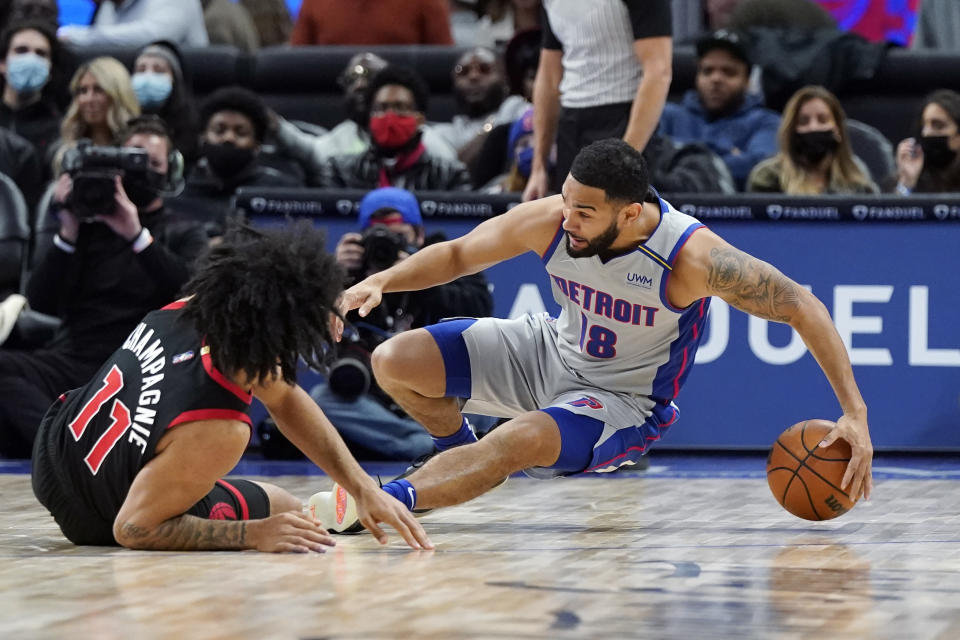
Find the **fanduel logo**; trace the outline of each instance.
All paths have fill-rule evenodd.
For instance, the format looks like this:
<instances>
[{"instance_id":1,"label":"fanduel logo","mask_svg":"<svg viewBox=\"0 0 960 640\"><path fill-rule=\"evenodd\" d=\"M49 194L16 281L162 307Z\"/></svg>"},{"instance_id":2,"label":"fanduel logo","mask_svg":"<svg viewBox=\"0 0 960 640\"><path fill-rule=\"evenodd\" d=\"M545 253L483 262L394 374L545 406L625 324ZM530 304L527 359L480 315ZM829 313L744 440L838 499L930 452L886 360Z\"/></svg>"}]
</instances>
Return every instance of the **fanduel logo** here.
<instances>
[{"instance_id":1,"label":"fanduel logo","mask_svg":"<svg viewBox=\"0 0 960 640\"><path fill-rule=\"evenodd\" d=\"M653 278L641 274L633 273L628 273L626 279L627 284L638 287L649 289L653 286Z\"/></svg>"}]
</instances>

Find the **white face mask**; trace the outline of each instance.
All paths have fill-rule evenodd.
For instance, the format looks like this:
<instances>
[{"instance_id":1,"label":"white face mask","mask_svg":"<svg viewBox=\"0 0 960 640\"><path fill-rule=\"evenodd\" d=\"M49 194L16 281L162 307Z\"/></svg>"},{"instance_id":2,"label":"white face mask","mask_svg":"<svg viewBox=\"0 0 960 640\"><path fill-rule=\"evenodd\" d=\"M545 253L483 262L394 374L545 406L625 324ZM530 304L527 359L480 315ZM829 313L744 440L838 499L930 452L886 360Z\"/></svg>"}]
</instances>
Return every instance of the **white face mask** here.
<instances>
[{"instance_id":1,"label":"white face mask","mask_svg":"<svg viewBox=\"0 0 960 640\"><path fill-rule=\"evenodd\" d=\"M172 79L168 74L152 72L138 72L132 76L132 86L135 94L142 108L155 108L163 105L169 97L172 91Z\"/></svg>"},{"instance_id":2,"label":"white face mask","mask_svg":"<svg viewBox=\"0 0 960 640\"><path fill-rule=\"evenodd\" d=\"M50 61L32 52L8 56L6 77L11 87L19 93L32 93L38 91L44 87L49 79L50 69Z\"/></svg>"}]
</instances>

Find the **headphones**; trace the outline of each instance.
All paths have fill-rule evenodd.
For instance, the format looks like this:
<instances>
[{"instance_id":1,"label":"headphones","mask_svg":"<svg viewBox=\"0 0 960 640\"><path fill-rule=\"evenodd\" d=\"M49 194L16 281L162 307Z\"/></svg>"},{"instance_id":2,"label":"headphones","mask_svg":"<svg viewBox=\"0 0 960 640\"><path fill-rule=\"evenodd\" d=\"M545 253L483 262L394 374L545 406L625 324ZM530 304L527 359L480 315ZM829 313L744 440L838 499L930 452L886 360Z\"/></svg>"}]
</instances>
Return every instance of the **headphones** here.
<instances>
[{"instance_id":1,"label":"headphones","mask_svg":"<svg viewBox=\"0 0 960 640\"><path fill-rule=\"evenodd\" d=\"M167 157L168 165L166 178L161 188L163 195L178 195L184 187L184 180L185 162L182 153L174 147L173 138L165 122L159 116L152 114L145 114L127 120L127 131L142 124L159 129L157 134L166 137L170 150ZM127 133L126 138L131 134ZM146 131L142 133L150 134Z\"/></svg>"}]
</instances>

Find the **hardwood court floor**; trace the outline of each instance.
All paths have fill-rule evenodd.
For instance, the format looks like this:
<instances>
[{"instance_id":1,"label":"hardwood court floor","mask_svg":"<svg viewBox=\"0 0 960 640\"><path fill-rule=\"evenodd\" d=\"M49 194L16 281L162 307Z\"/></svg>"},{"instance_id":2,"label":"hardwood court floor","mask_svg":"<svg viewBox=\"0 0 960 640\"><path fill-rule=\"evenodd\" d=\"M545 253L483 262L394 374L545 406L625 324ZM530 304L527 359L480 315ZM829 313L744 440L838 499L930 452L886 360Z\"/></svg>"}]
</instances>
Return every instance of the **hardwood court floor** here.
<instances>
[{"instance_id":1,"label":"hardwood court floor","mask_svg":"<svg viewBox=\"0 0 960 640\"><path fill-rule=\"evenodd\" d=\"M960 639L960 460L944 472L904 469L878 473L874 499L831 523L809 523L788 515L772 500L758 458L748 474L707 467L700 473L671 473L660 458L649 473L539 481L514 477L503 487L471 503L431 514L422 521L437 547L435 552L409 552L395 535L383 549L368 534L338 538L338 546L327 554L275 555L252 552L167 553L70 546L32 496L26 474L0 474L0 638L632 638L837 638ZM298 475L267 478L305 497L330 483L326 477Z\"/></svg>"}]
</instances>

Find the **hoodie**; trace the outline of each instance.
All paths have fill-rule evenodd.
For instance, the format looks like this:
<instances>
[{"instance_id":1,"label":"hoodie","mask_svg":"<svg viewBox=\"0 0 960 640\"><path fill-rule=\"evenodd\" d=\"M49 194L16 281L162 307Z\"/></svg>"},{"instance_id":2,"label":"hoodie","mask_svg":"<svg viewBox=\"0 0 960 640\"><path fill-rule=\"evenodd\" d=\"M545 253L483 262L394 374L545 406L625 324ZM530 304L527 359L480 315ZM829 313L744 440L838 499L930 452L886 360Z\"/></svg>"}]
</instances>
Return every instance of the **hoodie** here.
<instances>
[{"instance_id":1,"label":"hoodie","mask_svg":"<svg viewBox=\"0 0 960 640\"><path fill-rule=\"evenodd\" d=\"M720 156L729 169L739 189L743 188L751 169L760 161L775 154L777 150L777 132L780 122L779 114L764 107L762 97L756 94L746 93L743 102L737 110L729 115L713 118L705 111L696 90L692 89L685 93L682 103L666 103L659 125L659 132L681 143L701 142L707 145Z\"/></svg>"}]
</instances>

